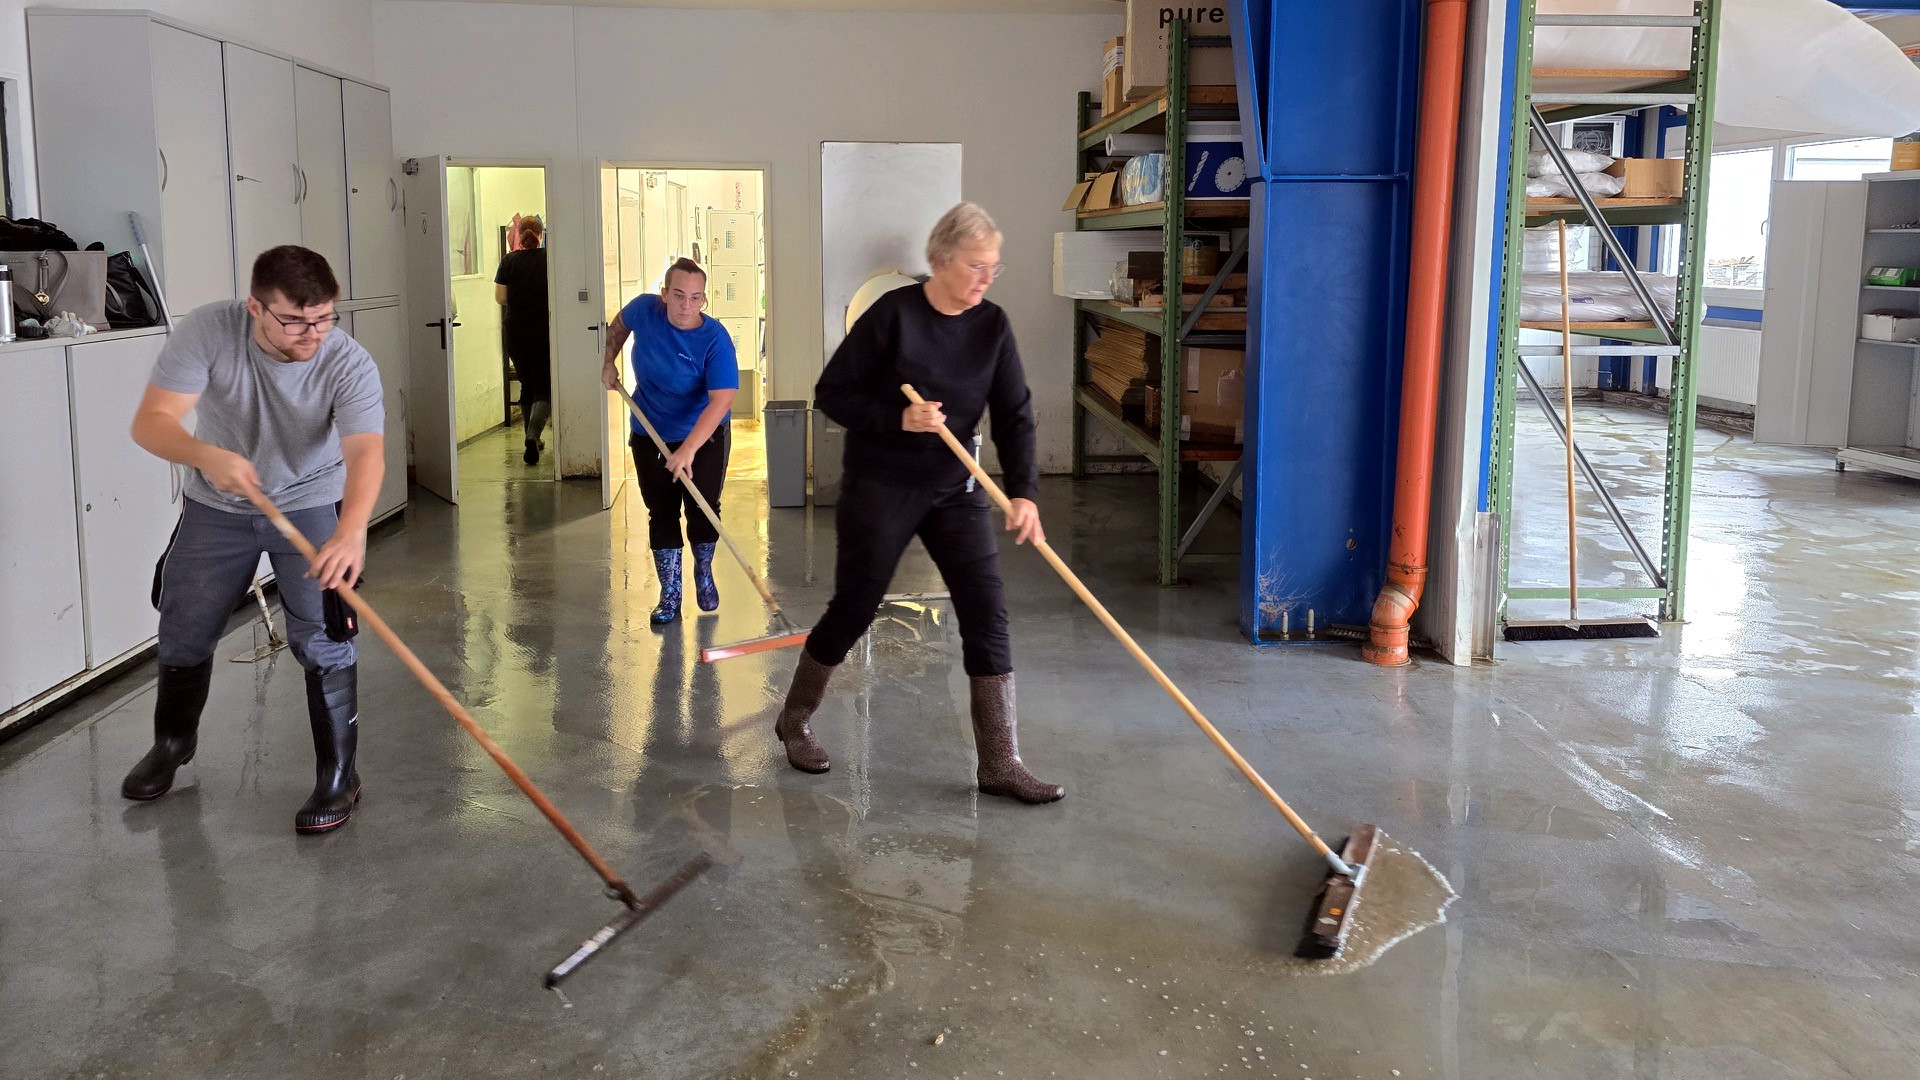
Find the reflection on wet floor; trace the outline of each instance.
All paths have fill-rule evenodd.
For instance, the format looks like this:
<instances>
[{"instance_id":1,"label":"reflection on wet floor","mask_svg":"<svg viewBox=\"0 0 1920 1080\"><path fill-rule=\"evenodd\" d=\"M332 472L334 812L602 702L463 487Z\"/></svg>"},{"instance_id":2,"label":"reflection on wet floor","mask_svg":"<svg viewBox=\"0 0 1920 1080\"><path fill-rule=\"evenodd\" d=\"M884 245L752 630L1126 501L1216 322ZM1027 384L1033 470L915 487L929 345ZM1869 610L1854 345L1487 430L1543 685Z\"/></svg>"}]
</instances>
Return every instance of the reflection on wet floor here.
<instances>
[{"instance_id":1,"label":"reflection on wet floor","mask_svg":"<svg viewBox=\"0 0 1920 1080\"><path fill-rule=\"evenodd\" d=\"M117 782L148 740L152 673L136 672L0 752L0 1076L305 1076L981 1077L1668 1078L1906 1076L1920 1014L1919 959L1907 897L1920 870L1920 664L1908 601L1920 593L1911 540L1920 485L1832 470L1830 459L1703 435L1690 622L1651 642L1554 643L1508 650L1499 665L1378 672L1341 649L1254 651L1239 640L1231 566L1197 563L1190 589L1151 585L1151 479L1047 480L1041 501L1055 545L1241 751L1330 837L1357 820L1377 823L1410 853L1383 940L1440 914L1364 969L1300 979L1290 955L1325 869L1028 551L1005 548L1026 760L1070 789L1064 803L1030 808L978 796L957 634L944 601L894 603L842 669L814 723L834 769L816 778L789 770L770 731L795 657L789 650L703 666L698 649L770 629L743 575L721 566L722 610L657 629L643 510L631 490L606 514L594 483L473 483L457 510L424 495L374 539L369 598L629 881L646 888L704 851L717 865L567 985L571 1009L539 989L540 974L610 916L599 882L378 643L363 640L361 768L367 795L346 829L297 839L285 821L312 782L300 673L289 657L219 668L198 752L169 797L127 805ZM731 479L723 511L799 623L818 617L832 584L832 512L764 509L764 486L750 474ZM893 584L902 593L942 590L917 546ZM1551 490L1522 517L1551 523L1560 495ZM1646 425L1619 418L1631 455Z\"/></svg>"}]
</instances>

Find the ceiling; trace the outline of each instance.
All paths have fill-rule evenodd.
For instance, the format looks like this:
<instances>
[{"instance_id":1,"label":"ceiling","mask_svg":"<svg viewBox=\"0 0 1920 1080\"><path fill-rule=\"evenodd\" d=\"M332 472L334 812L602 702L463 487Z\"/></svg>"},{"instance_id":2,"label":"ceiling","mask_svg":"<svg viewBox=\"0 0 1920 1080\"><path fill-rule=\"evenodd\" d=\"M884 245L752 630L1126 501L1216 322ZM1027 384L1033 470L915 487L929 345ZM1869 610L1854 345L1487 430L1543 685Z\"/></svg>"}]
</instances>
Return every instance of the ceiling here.
<instances>
[{"instance_id":1,"label":"ceiling","mask_svg":"<svg viewBox=\"0 0 1920 1080\"><path fill-rule=\"evenodd\" d=\"M909 12L959 14L1120 14L1124 8L1113 0L478 0L478 2L545 4L549 6L568 6L622 8L667 8L725 10L761 10L794 12L827 11Z\"/></svg>"}]
</instances>

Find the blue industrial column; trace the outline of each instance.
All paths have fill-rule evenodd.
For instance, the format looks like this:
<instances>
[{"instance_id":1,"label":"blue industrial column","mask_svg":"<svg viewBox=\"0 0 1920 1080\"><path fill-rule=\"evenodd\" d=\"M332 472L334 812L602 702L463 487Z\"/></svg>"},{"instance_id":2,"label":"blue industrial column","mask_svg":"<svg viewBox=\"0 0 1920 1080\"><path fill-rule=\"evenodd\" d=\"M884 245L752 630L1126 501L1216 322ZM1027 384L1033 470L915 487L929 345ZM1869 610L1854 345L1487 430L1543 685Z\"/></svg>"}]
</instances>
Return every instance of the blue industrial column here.
<instances>
[{"instance_id":1,"label":"blue industrial column","mask_svg":"<svg viewBox=\"0 0 1920 1080\"><path fill-rule=\"evenodd\" d=\"M1257 644L1325 639L1332 625L1365 627L1383 579L1390 525L1411 208L1410 183L1417 103L1421 0L1231 0L1239 29L1234 44L1244 141L1257 166L1253 196L1242 519L1241 628Z\"/></svg>"}]
</instances>

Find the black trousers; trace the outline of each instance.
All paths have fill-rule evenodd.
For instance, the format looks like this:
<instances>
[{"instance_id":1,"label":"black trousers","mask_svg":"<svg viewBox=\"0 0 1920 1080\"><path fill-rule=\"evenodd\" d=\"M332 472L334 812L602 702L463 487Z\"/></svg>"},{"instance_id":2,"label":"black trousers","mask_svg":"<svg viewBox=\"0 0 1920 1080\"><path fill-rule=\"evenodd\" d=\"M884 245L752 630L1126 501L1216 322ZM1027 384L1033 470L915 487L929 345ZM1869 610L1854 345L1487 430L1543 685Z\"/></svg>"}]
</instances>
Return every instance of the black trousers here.
<instances>
[{"instance_id":1,"label":"black trousers","mask_svg":"<svg viewBox=\"0 0 1920 1080\"><path fill-rule=\"evenodd\" d=\"M1014 670L995 531L984 492L959 485L943 490L889 485L872 478L845 476L836 512L837 544L835 591L826 612L807 638L806 651L821 664L839 665L873 621L908 542L918 536L941 573L952 599L962 639L964 670L971 677L999 676Z\"/></svg>"},{"instance_id":2,"label":"black trousers","mask_svg":"<svg viewBox=\"0 0 1920 1080\"><path fill-rule=\"evenodd\" d=\"M629 435L639 488L649 513L649 545L653 550L676 549L682 547L682 514L686 520L686 537L693 543L717 543L718 533L681 482L667 470L665 461L649 437L640 432ZM692 465L692 480L717 515L720 511L720 501L730 453L730 427L722 425L696 452ZM679 449L680 442L667 443L670 452Z\"/></svg>"}]
</instances>

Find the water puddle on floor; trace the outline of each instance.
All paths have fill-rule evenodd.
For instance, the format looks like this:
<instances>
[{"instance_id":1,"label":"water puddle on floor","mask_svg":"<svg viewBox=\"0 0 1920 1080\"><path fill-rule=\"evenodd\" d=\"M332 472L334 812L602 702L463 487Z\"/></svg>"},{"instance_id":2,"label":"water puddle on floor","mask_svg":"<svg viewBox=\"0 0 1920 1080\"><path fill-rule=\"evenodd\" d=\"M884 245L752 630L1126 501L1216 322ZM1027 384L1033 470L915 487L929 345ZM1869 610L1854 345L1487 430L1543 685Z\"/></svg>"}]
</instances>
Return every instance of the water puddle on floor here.
<instances>
[{"instance_id":1,"label":"water puddle on floor","mask_svg":"<svg viewBox=\"0 0 1920 1080\"><path fill-rule=\"evenodd\" d=\"M1352 913L1353 925L1338 957L1317 961L1290 957L1275 965L1276 973L1293 976L1347 975L1375 963L1394 945L1427 928L1444 923L1446 909L1457 896L1447 879L1420 854L1395 842L1382 832Z\"/></svg>"},{"instance_id":2,"label":"water puddle on floor","mask_svg":"<svg viewBox=\"0 0 1920 1080\"><path fill-rule=\"evenodd\" d=\"M1572 839L1602 839L1612 835L1605 823L1596 817L1556 804L1544 802L1513 791L1475 787L1463 784L1447 784L1421 780L1413 783L1418 816L1423 821L1436 825L1470 826Z\"/></svg>"}]
</instances>

